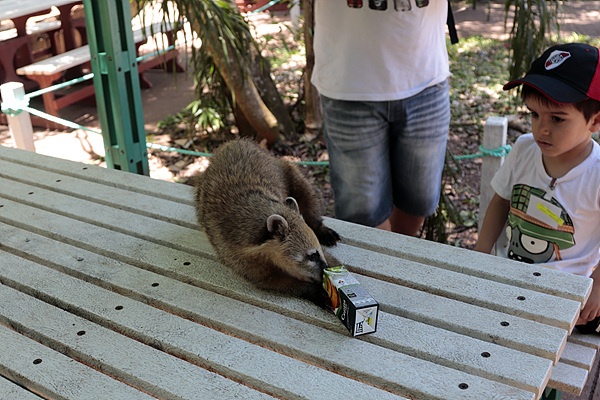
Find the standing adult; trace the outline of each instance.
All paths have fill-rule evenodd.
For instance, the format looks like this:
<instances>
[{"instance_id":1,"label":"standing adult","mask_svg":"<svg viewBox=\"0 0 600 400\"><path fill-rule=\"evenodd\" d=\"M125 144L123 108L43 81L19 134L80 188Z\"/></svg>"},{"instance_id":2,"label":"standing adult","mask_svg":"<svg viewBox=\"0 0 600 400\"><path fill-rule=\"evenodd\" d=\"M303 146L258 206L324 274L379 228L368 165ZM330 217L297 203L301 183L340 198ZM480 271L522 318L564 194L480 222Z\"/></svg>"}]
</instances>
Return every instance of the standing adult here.
<instances>
[{"instance_id":1,"label":"standing adult","mask_svg":"<svg viewBox=\"0 0 600 400\"><path fill-rule=\"evenodd\" d=\"M419 234L425 218L434 213L438 204L450 117L448 78L450 74L446 44L446 27L448 2L440 0L363 0L326 0L316 0L314 38L315 65L311 81L320 93L324 119L324 131L330 159L331 181L334 193L336 218L415 236Z\"/></svg>"}]
</instances>

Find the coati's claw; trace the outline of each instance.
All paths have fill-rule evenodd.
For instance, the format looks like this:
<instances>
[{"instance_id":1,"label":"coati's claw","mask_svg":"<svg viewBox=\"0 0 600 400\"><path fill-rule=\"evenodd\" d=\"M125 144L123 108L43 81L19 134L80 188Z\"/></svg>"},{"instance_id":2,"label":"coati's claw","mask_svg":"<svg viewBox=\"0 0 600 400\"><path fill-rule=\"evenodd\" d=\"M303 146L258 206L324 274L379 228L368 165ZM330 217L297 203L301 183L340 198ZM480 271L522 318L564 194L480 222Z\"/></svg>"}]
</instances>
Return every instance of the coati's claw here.
<instances>
[{"instance_id":1,"label":"coati's claw","mask_svg":"<svg viewBox=\"0 0 600 400\"><path fill-rule=\"evenodd\" d=\"M324 288L320 285L316 286L312 286L311 290L305 294L305 298L311 301L321 308L331 311L331 301L328 294Z\"/></svg>"},{"instance_id":2,"label":"coati's claw","mask_svg":"<svg viewBox=\"0 0 600 400\"><path fill-rule=\"evenodd\" d=\"M341 240L341 238L337 232L332 229L322 225L318 232L315 232L318 239L321 244L327 246L335 246L337 242Z\"/></svg>"}]
</instances>

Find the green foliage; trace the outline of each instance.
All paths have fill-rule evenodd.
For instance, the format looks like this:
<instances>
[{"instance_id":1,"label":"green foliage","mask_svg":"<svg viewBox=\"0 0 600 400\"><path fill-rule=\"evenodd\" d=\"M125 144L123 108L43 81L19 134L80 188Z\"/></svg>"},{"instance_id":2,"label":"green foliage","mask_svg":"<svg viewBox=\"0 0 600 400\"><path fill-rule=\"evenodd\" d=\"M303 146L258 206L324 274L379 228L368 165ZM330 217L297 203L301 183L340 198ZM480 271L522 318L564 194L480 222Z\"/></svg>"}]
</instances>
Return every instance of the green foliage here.
<instances>
[{"instance_id":1,"label":"green foliage","mask_svg":"<svg viewBox=\"0 0 600 400\"><path fill-rule=\"evenodd\" d=\"M501 41L483 38L478 35L461 39L459 43L448 47L451 74L450 83L450 94L452 118L452 122L461 124L470 123L482 127L483 121L491 114L504 114L514 111L510 102L510 98L503 93L502 87L508 80L509 53L505 44Z\"/></svg>"},{"instance_id":2,"label":"green foliage","mask_svg":"<svg viewBox=\"0 0 600 400\"><path fill-rule=\"evenodd\" d=\"M528 69L533 60L540 55L550 42L550 38L553 32L559 32L558 16L559 4L558 0L506 0L505 5L505 25L506 27L512 11L512 25L510 33L510 45L512 60L509 70L510 79L516 79L522 76Z\"/></svg>"}]
</instances>

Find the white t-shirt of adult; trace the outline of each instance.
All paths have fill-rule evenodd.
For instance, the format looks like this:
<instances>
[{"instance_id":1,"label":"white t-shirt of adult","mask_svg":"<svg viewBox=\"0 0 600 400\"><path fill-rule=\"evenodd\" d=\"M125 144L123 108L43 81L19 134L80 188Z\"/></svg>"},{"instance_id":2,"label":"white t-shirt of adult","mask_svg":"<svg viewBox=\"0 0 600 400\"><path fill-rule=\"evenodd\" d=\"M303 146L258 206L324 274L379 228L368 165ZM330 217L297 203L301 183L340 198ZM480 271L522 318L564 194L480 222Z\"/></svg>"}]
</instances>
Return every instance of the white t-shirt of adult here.
<instances>
[{"instance_id":1,"label":"white t-shirt of adult","mask_svg":"<svg viewBox=\"0 0 600 400\"><path fill-rule=\"evenodd\" d=\"M518 138L504 163L491 182L493 188L500 197L510 200L511 206L506 230L507 244L497 248L498 255L526 262L537 263L559 270L589 277L600 260L600 146L594 141L592 152L586 159L563 176L553 181L544 168L541 151L534 140L532 134L525 134Z\"/></svg>"},{"instance_id":2,"label":"white t-shirt of adult","mask_svg":"<svg viewBox=\"0 0 600 400\"><path fill-rule=\"evenodd\" d=\"M322 95L339 100L372 101L388 101L408 98L427 88L443 81L450 75L446 42L447 0L430 0L428 5L421 8L417 7L414 0L409 0L412 6L408 11L395 11L393 0L388 0L387 10L383 11L370 9L368 0L363 0L363 8L349 8L346 0L316 0L314 38L315 64L311 81Z\"/></svg>"}]
</instances>

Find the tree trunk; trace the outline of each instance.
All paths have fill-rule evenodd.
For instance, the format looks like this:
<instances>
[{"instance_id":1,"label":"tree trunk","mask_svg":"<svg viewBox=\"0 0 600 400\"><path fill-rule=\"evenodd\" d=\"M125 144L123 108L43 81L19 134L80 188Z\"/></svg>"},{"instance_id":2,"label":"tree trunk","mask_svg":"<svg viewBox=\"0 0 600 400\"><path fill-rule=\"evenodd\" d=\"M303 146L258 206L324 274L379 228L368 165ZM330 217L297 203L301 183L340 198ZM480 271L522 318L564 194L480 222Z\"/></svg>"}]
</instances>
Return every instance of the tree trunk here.
<instances>
[{"instance_id":1,"label":"tree trunk","mask_svg":"<svg viewBox=\"0 0 600 400\"><path fill-rule=\"evenodd\" d=\"M232 94L234 104L244 115L249 123L256 131L258 140L266 139L269 144L279 141L281 131L279 123L267 106L262 100L244 60L240 60L229 44L223 41L212 32L208 31L203 31L200 36L202 37L202 45L211 55L216 67Z\"/></svg>"},{"instance_id":2,"label":"tree trunk","mask_svg":"<svg viewBox=\"0 0 600 400\"><path fill-rule=\"evenodd\" d=\"M306 59L306 64L304 76L305 98L306 105L305 114L305 134L318 135L321 129L323 121L320 100L318 90L311 84L311 78L314 65L313 33L314 23L314 0L303 0L304 31Z\"/></svg>"},{"instance_id":3,"label":"tree trunk","mask_svg":"<svg viewBox=\"0 0 600 400\"><path fill-rule=\"evenodd\" d=\"M231 43L226 39L218 35L218 30L209 28L213 22L208 15L201 15L202 21L197 23L193 18L189 18L193 29L202 40L202 48L208 52L231 94L232 104L236 121L240 120L240 130L251 127L245 134L251 134L255 131L258 142L265 139L269 145L278 141L282 135L288 135L294 132L294 125L277 89L270 75L270 65L261 57L253 42L247 45L248 50L242 55L234 50ZM232 0L228 0L235 12L239 13L236 3ZM248 38L240 36L236 40L244 41Z\"/></svg>"},{"instance_id":4,"label":"tree trunk","mask_svg":"<svg viewBox=\"0 0 600 400\"><path fill-rule=\"evenodd\" d=\"M257 88L262 99L279 123L281 132L286 137L295 132L295 127L289 112L285 106L274 82L271 77L271 67L269 61L264 59L256 49L251 49L252 59L250 66L250 70Z\"/></svg>"}]
</instances>

